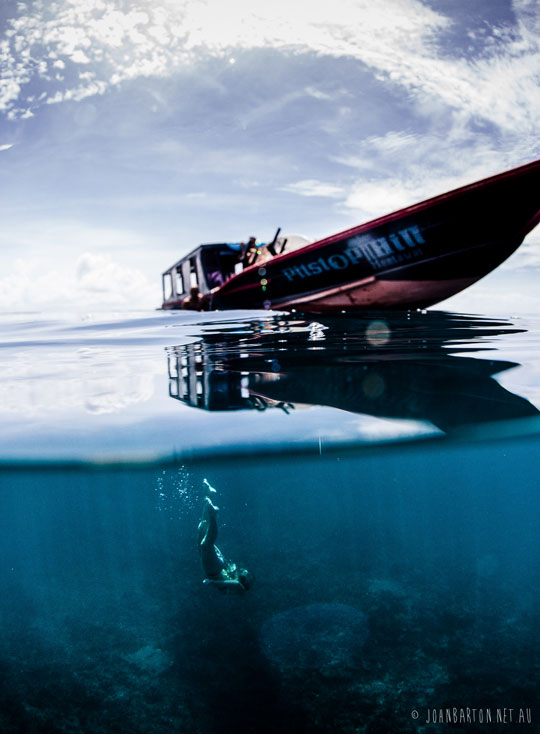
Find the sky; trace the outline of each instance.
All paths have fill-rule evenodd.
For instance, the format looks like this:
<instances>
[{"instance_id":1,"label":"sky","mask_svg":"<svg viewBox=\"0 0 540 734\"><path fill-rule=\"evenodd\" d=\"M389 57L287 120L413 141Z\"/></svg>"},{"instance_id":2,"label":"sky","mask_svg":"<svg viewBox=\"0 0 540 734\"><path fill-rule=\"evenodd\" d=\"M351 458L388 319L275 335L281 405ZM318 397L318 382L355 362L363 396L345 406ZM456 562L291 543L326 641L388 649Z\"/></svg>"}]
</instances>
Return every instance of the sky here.
<instances>
[{"instance_id":1,"label":"sky","mask_svg":"<svg viewBox=\"0 0 540 734\"><path fill-rule=\"evenodd\" d=\"M317 239L486 176L540 158L540 2L531 0L335 0L331 3L247 0L0 0L0 208L0 311L103 307L154 308L161 303L161 272L200 242L271 239L277 227ZM540 231L539 227L497 272L446 303L457 311L483 312L496 305L503 312L537 309L540 266Z\"/></svg>"}]
</instances>

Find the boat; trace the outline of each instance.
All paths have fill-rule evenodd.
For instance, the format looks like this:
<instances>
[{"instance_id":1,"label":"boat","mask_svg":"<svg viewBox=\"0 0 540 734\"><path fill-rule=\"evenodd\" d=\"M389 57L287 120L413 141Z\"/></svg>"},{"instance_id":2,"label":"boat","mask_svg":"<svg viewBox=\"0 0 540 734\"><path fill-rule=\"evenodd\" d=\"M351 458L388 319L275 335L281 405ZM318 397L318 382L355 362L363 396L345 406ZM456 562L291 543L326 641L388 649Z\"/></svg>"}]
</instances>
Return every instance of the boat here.
<instances>
[{"instance_id":1,"label":"boat","mask_svg":"<svg viewBox=\"0 0 540 734\"><path fill-rule=\"evenodd\" d=\"M333 313L367 310L410 310L434 305L465 289L492 271L514 252L540 220L540 159L451 191L314 242L298 237L279 237L280 229L269 245L252 247L251 257L239 243L217 243L200 245L163 273L163 309L191 308L197 310L266 309L312 313Z\"/></svg>"}]
</instances>

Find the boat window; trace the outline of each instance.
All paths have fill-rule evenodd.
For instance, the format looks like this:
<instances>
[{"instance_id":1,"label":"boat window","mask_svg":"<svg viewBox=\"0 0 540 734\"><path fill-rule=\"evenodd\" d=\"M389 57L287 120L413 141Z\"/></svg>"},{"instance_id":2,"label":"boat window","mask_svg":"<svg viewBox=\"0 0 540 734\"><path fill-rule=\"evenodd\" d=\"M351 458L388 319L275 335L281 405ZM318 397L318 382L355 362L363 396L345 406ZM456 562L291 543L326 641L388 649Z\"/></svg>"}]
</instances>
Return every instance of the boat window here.
<instances>
[{"instance_id":1,"label":"boat window","mask_svg":"<svg viewBox=\"0 0 540 734\"><path fill-rule=\"evenodd\" d=\"M176 293L177 295L181 295L185 293L184 282L183 276L181 270L177 270L176 273Z\"/></svg>"},{"instance_id":2,"label":"boat window","mask_svg":"<svg viewBox=\"0 0 540 734\"><path fill-rule=\"evenodd\" d=\"M197 268L196 263L196 258L190 258L190 288L194 287L199 285L198 280Z\"/></svg>"},{"instance_id":3,"label":"boat window","mask_svg":"<svg viewBox=\"0 0 540 734\"><path fill-rule=\"evenodd\" d=\"M235 273L235 266L238 262L240 251L226 244L224 244L205 249L201 254L202 266L206 278L207 284L210 289L221 286L225 282Z\"/></svg>"},{"instance_id":4,"label":"boat window","mask_svg":"<svg viewBox=\"0 0 540 734\"><path fill-rule=\"evenodd\" d=\"M170 272L163 274L163 297L165 301L171 299L173 295L172 282L172 276Z\"/></svg>"}]
</instances>

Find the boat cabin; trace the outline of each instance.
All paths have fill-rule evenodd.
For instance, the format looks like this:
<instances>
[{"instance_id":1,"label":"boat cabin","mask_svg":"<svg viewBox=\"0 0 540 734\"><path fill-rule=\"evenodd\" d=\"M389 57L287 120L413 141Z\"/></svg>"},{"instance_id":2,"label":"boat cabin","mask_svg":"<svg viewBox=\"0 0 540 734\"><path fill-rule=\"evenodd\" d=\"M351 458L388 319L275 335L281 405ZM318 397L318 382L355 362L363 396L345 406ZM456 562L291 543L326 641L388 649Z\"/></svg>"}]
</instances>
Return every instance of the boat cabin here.
<instances>
[{"instance_id":1,"label":"boat cabin","mask_svg":"<svg viewBox=\"0 0 540 734\"><path fill-rule=\"evenodd\" d=\"M304 247L311 242L303 236L296 234L278 237L279 229L271 244L261 243L255 245L256 250L248 250L252 239L247 244L237 243L225 243L203 244L178 261L162 274L163 301L162 309L176 309L185 308L195 310L206 310L211 307L212 295L222 286L234 276L250 265L261 264L286 251L288 253ZM246 252L252 255L246 264Z\"/></svg>"},{"instance_id":2,"label":"boat cabin","mask_svg":"<svg viewBox=\"0 0 540 734\"><path fill-rule=\"evenodd\" d=\"M163 307L167 308L181 307L182 302L192 294L192 289L197 288L198 294L203 298L216 288L222 285L235 273L235 269L241 258L241 244L218 243L216 244L202 244L163 273L162 277L163 297Z\"/></svg>"}]
</instances>

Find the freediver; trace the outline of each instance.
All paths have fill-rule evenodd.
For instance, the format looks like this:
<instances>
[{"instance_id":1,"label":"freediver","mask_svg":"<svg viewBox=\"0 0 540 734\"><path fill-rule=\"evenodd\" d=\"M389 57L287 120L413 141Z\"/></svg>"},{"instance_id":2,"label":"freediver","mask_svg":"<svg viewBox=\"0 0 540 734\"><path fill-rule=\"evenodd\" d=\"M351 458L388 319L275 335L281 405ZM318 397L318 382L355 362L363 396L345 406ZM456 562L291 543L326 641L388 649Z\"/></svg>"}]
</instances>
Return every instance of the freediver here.
<instances>
[{"instance_id":1,"label":"freediver","mask_svg":"<svg viewBox=\"0 0 540 734\"><path fill-rule=\"evenodd\" d=\"M245 569L237 567L235 563L226 560L220 550L215 544L218 532L216 514L219 508L211 501L210 497L206 496L201 520L198 526L198 545L204 572L206 577L202 583L213 585L224 593L242 594L249 589L253 582L253 575Z\"/></svg>"}]
</instances>

